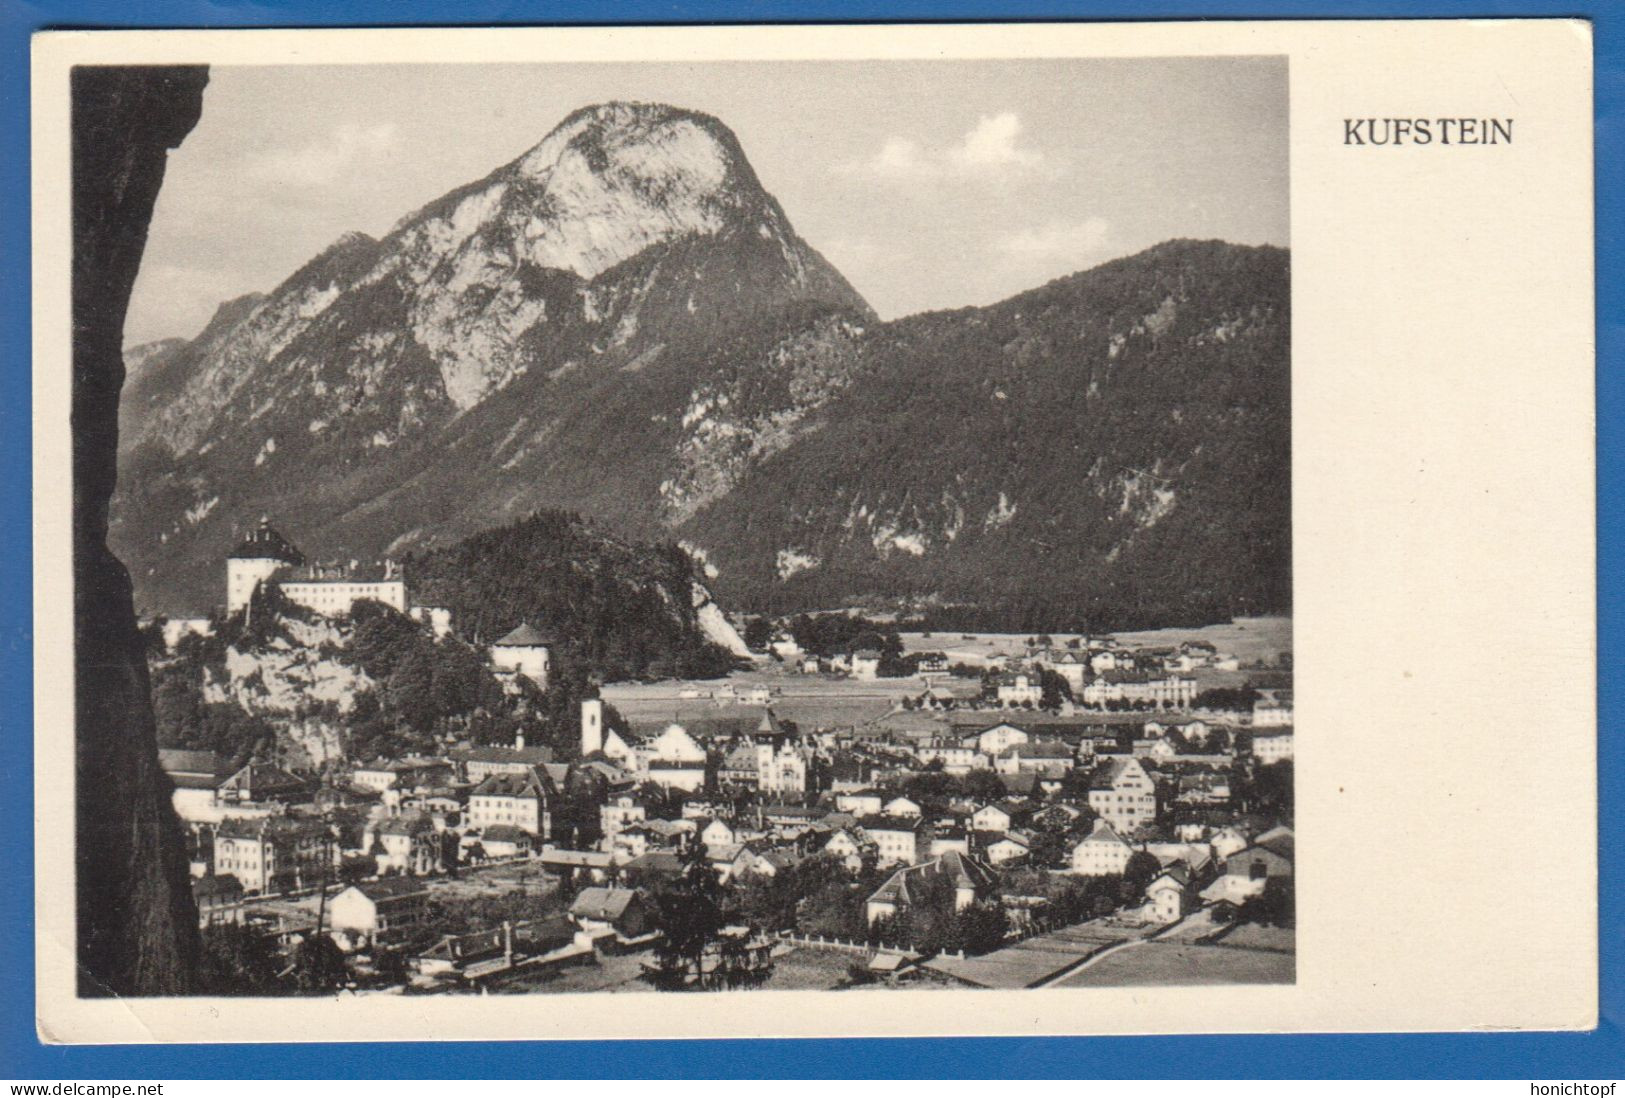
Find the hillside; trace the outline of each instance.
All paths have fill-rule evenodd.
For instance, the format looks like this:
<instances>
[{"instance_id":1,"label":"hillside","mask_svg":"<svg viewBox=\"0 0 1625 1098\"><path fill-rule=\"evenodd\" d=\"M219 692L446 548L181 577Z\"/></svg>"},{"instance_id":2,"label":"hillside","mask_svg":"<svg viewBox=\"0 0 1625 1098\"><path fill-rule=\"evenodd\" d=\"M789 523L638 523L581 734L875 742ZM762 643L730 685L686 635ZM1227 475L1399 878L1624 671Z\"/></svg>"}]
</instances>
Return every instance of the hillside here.
<instances>
[{"instance_id":1,"label":"hillside","mask_svg":"<svg viewBox=\"0 0 1625 1098\"><path fill-rule=\"evenodd\" d=\"M424 603L449 607L460 634L489 642L525 622L542 629L557 641L556 660L605 681L653 677L710 677L727 673L744 646L718 613L689 556L675 545L640 545L610 536L571 514L543 511L520 521L476 535L451 546L408 556L404 562L409 586Z\"/></svg>"},{"instance_id":2,"label":"hillside","mask_svg":"<svg viewBox=\"0 0 1625 1098\"><path fill-rule=\"evenodd\" d=\"M1233 615L1290 608L1290 410L1288 258L1282 250L1181 240L1069 277L991 307L917 316L873 328L862 341L855 383L821 410L796 443L761 463L728 494L679 529L719 569L718 593L754 608L779 611L893 600L996 608L1011 628L1224 621Z\"/></svg>"}]
</instances>

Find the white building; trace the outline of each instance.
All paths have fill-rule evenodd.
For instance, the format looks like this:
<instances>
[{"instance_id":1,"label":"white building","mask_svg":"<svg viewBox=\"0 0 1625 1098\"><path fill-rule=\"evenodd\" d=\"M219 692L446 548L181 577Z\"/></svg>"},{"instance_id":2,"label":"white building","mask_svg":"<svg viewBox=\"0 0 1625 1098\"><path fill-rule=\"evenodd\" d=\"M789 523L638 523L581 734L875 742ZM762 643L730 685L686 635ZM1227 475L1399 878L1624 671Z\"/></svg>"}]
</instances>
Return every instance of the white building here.
<instances>
[{"instance_id":1,"label":"white building","mask_svg":"<svg viewBox=\"0 0 1625 1098\"><path fill-rule=\"evenodd\" d=\"M681 725L673 723L667 726L659 735L634 750L638 776L669 789L674 788L689 792L700 791L705 785L707 756L705 751Z\"/></svg>"},{"instance_id":2,"label":"white building","mask_svg":"<svg viewBox=\"0 0 1625 1098\"><path fill-rule=\"evenodd\" d=\"M1119 875L1123 873L1133 852L1133 847L1104 820L1099 820L1090 834L1075 846L1072 855L1072 873L1085 876L1100 876Z\"/></svg>"},{"instance_id":3,"label":"white building","mask_svg":"<svg viewBox=\"0 0 1625 1098\"><path fill-rule=\"evenodd\" d=\"M851 677L863 681L873 681L878 678L878 670L881 654L876 650L865 649L853 653L851 657Z\"/></svg>"},{"instance_id":4,"label":"white building","mask_svg":"<svg viewBox=\"0 0 1625 1098\"><path fill-rule=\"evenodd\" d=\"M1088 792L1088 806L1103 820L1119 831L1131 833L1141 826L1155 822L1158 814L1157 792L1156 785L1137 758L1119 759L1104 764L1094 776Z\"/></svg>"},{"instance_id":5,"label":"white building","mask_svg":"<svg viewBox=\"0 0 1625 1098\"><path fill-rule=\"evenodd\" d=\"M1267 765L1283 761L1291 761L1294 757L1294 738L1292 729L1288 727L1265 734L1254 734L1252 742L1252 751L1255 758L1259 763Z\"/></svg>"},{"instance_id":6,"label":"white building","mask_svg":"<svg viewBox=\"0 0 1625 1098\"><path fill-rule=\"evenodd\" d=\"M550 640L526 623L517 627L491 645L489 650L491 666L499 680L522 675L540 688L546 689L550 668Z\"/></svg>"},{"instance_id":7,"label":"white building","mask_svg":"<svg viewBox=\"0 0 1625 1098\"><path fill-rule=\"evenodd\" d=\"M973 739L978 750L992 760L1013 746L1029 742L1031 736L1025 730L1007 723L1000 723L984 730L976 735Z\"/></svg>"},{"instance_id":8,"label":"white building","mask_svg":"<svg viewBox=\"0 0 1625 1098\"><path fill-rule=\"evenodd\" d=\"M1033 706L1039 705L1042 699L1042 688L1036 679L1024 673L1015 673L999 683L996 688L997 699L1001 705L1010 706L1028 705Z\"/></svg>"},{"instance_id":9,"label":"white building","mask_svg":"<svg viewBox=\"0 0 1625 1098\"><path fill-rule=\"evenodd\" d=\"M232 551L227 560L227 612L232 615L247 607L257 587L283 569L303 565L306 561L298 549L270 526L268 517L262 517L257 527Z\"/></svg>"},{"instance_id":10,"label":"white building","mask_svg":"<svg viewBox=\"0 0 1625 1098\"><path fill-rule=\"evenodd\" d=\"M1084 687L1079 701L1086 706L1103 707L1110 703L1150 704L1162 708L1187 708L1195 701L1197 680L1171 675L1162 679L1121 678L1113 674L1095 680Z\"/></svg>"},{"instance_id":11,"label":"white building","mask_svg":"<svg viewBox=\"0 0 1625 1098\"><path fill-rule=\"evenodd\" d=\"M474 830L500 825L517 827L544 840L551 835L548 791L544 781L534 769L522 774L496 772L486 778L470 792L466 823Z\"/></svg>"},{"instance_id":12,"label":"white building","mask_svg":"<svg viewBox=\"0 0 1625 1098\"><path fill-rule=\"evenodd\" d=\"M407 610L406 584L392 561L383 561L379 573L365 576L353 561L347 566L315 565L307 567L304 555L269 524L268 518L262 517L257 527L227 556L227 613L244 611L259 585L274 582L285 599L330 617L348 614L357 600L378 601L404 614Z\"/></svg>"},{"instance_id":13,"label":"white building","mask_svg":"<svg viewBox=\"0 0 1625 1098\"><path fill-rule=\"evenodd\" d=\"M1294 724L1293 694L1289 691L1267 690L1254 704L1252 723L1254 727L1286 727Z\"/></svg>"}]
</instances>

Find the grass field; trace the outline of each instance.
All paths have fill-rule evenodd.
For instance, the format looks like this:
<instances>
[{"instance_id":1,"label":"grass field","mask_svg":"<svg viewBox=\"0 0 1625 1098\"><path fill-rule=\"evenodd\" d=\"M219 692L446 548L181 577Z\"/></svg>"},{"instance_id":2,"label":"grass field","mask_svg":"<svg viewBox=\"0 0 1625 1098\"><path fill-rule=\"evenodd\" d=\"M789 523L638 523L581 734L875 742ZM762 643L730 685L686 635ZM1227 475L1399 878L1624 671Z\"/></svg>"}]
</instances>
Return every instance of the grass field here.
<instances>
[{"instance_id":1,"label":"grass field","mask_svg":"<svg viewBox=\"0 0 1625 1098\"><path fill-rule=\"evenodd\" d=\"M1129 986L1176 986L1226 984L1289 984L1295 981L1295 953L1276 949L1256 949L1225 945L1201 946L1183 942L1149 941L1115 951L1052 986L1062 988Z\"/></svg>"}]
</instances>

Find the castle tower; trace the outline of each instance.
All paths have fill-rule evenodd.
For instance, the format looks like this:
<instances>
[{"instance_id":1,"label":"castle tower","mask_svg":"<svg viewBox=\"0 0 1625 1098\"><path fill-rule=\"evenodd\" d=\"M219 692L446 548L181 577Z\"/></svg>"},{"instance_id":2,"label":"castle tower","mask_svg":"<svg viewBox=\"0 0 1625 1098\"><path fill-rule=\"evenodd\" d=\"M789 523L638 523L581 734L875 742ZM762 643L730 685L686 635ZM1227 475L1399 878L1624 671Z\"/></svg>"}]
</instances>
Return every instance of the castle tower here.
<instances>
[{"instance_id":1,"label":"castle tower","mask_svg":"<svg viewBox=\"0 0 1625 1098\"><path fill-rule=\"evenodd\" d=\"M603 701L596 697L582 700L581 707L581 755L585 757L601 750L604 742L603 727Z\"/></svg>"},{"instance_id":2,"label":"castle tower","mask_svg":"<svg viewBox=\"0 0 1625 1098\"><path fill-rule=\"evenodd\" d=\"M547 686L550 668L550 651L551 641L528 624L522 624L495 642L489 649L492 669L499 673L523 675L544 690Z\"/></svg>"},{"instance_id":3,"label":"castle tower","mask_svg":"<svg viewBox=\"0 0 1625 1098\"><path fill-rule=\"evenodd\" d=\"M267 517L262 517L257 527L232 551L227 560L227 613L236 613L246 608L257 586L285 567L298 567L306 562L297 549L270 525Z\"/></svg>"}]
</instances>

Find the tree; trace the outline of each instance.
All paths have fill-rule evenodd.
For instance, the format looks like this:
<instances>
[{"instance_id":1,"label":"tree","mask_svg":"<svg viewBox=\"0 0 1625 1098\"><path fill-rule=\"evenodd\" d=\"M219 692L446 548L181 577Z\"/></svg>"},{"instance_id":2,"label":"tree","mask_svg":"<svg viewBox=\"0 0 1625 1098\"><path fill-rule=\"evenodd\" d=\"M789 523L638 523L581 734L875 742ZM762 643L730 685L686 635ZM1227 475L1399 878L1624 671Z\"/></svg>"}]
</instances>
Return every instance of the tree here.
<instances>
[{"instance_id":1,"label":"tree","mask_svg":"<svg viewBox=\"0 0 1625 1098\"><path fill-rule=\"evenodd\" d=\"M655 923L662 934L654 949L656 970L645 978L662 990L681 990L693 986L691 978L700 976L705 951L717 941L724 922L716 878L707 861L705 843L695 842L683 856L683 873L657 890L654 895Z\"/></svg>"},{"instance_id":2,"label":"tree","mask_svg":"<svg viewBox=\"0 0 1625 1098\"><path fill-rule=\"evenodd\" d=\"M1161 864L1155 856L1143 850L1134 852L1130 857L1126 865L1122 876L1120 898L1124 904L1130 904L1142 899L1146 887L1161 870Z\"/></svg>"},{"instance_id":3,"label":"tree","mask_svg":"<svg viewBox=\"0 0 1625 1098\"><path fill-rule=\"evenodd\" d=\"M1290 880L1283 877L1271 877L1266 880L1262 893L1246 900L1241 906L1238 918L1267 926L1292 927L1295 919L1295 903L1294 890Z\"/></svg>"},{"instance_id":4,"label":"tree","mask_svg":"<svg viewBox=\"0 0 1625 1098\"><path fill-rule=\"evenodd\" d=\"M279 991L278 976L282 963L275 939L254 928L238 924L227 924L208 928L202 934L202 988L209 994L228 996L263 996Z\"/></svg>"},{"instance_id":5,"label":"tree","mask_svg":"<svg viewBox=\"0 0 1625 1098\"><path fill-rule=\"evenodd\" d=\"M1064 702L1074 701L1069 683L1059 673L1044 667L1040 673L1040 681L1042 692L1041 707L1048 709L1059 709Z\"/></svg>"},{"instance_id":6,"label":"tree","mask_svg":"<svg viewBox=\"0 0 1625 1098\"><path fill-rule=\"evenodd\" d=\"M957 914L958 934L963 949L971 953L986 953L1002 946L1009 932L1009 918L1002 905L996 902L981 901L972 904Z\"/></svg>"},{"instance_id":7,"label":"tree","mask_svg":"<svg viewBox=\"0 0 1625 1098\"><path fill-rule=\"evenodd\" d=\"M747 621L743 634L743 639L747 647L754 651L762 651L766 649L772 640L773 632L772 625L768 619L761 617L753 617Z\"/></svg>"},{"instance_id":8,"label":"tree","mask_svg":"<svg viewBox=\"0 0 1625 1098\"><path fill-rule=\"evenodd\" d=\"M305 939L295 950L293 972L296 985L302 992L319 994L335 990L348 983L349 975L343 953L326 933L313 935Z\"/></svg>"},{"instance_id":9,"label":"tree","mask_svg":"<svg viewBox=\"0 0 1625 1098\"><path fill-rule=\"evenodd\" d=\"M977 769L971 771L963 777L963 786L966 796L976 800L990 800L1004 797L1006 792L1003 782L991 770Z\"/></svg>"}]
</instances>

